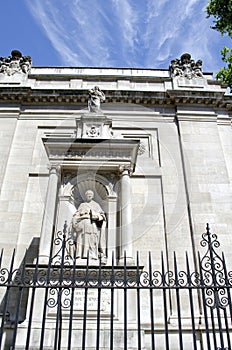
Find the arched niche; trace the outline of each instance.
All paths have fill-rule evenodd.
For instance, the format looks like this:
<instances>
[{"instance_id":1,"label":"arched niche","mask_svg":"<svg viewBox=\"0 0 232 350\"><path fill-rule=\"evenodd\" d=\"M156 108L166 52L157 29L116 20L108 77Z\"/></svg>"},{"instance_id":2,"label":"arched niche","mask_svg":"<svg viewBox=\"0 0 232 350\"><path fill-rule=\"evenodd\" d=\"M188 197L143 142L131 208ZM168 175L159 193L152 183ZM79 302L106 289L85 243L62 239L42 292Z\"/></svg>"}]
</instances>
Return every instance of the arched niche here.
<instances>
[{"instance_id":1,"label":"arched niche","mask_svg":"<svg viewBox=\"0 0 232 350\"><path fill-rule=\"evenodd\" d=\"M77 184L72 187L71 192L71 199L77 209L84 200L85 202L85 194L87 190L92 190L94 193L94 200L99 203L103 210L106 212L108 211L108 193L106 188L101 182L97 181L94 179L84 179L81 181L77 182Z\"/></svg>"},{"instance_id":2,"label":"arched niche","mask_svg":"<svg viewBox=\"0 0 232 350\"><path fill-rule=\"evenodd\" d=\"M101 174L86 172L88 173L78 174L64 173L59 194L59 197L57 211L57 218L56 231L62 231L65 220L69 226L72 220L73 215L81 203L85 201L85 192L91 189L94 193L94 200L101 206L105 213L107 218L107 243L108 259L111 255L113 250L116 257L116 247L118 243L117 212L117 188L117 177L111 174Z\"/></svg>"},{"instance_id":3,"label":"arched niche","mask_svg":"<svg viewBox=\"0 0 232 350\"><path fill-rule=\"evenodd\" d=\"M61 192L61 194L65 195L66 196L71 195L71 191L73 187L74 186L80 183L84 183L87 185L91 186L95 186L94 183L98 183L104 187L107 194L107 196L117 196L116 192L114 189L115 182L115 178L114 174L110 175L106 174L107 175L103 175L96 173L92 172L88 172L86 173L75 175L70 173L66 173L64 176Z\"/></svg>"}]
</instances>

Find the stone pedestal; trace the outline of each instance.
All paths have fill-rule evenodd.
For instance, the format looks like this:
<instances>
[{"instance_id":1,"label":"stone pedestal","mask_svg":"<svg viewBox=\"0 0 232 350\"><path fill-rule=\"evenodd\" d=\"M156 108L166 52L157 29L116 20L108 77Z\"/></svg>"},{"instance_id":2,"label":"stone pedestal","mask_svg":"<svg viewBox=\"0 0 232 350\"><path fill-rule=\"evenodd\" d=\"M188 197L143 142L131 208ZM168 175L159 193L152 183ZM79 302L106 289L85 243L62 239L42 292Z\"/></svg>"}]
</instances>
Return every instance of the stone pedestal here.
<instances>
[{"instance_id":1,"label":"stone pedestal","mask_svg":"<svg viewBox=\"0 0 232 350\"><path fill-rule=\"evenodd\" d=\"M89 113L84 115L79 118L76 119L77 130L76 134L77 138L97 138L108 139L112 138L113 133L112 132L112 119L111 119L107 117L102 114L93 113Z\"/></svg>"}]
</instances>

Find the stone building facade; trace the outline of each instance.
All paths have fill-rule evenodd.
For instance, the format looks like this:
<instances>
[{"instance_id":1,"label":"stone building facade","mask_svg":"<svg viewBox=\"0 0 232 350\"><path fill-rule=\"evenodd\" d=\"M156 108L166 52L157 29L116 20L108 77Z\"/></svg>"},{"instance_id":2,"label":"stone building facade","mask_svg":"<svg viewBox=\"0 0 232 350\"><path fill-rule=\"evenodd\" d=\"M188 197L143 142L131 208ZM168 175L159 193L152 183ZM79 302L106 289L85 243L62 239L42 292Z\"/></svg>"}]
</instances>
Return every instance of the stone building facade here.
<instances>
[{"instance_id":1,"label":"stone building facade","mask_svg":"<svg viewBox=\"0 0 232 350\"><path fill-rule=\"evenodd\" d=\"M100 206L106 218L106 227L104 253L106 266L110 266L114 254L116 267L123 263L125 250L128 267L134 265L138 250L141 264L146 268L148 251L153 255L153 268L160 269L160 255L163 250L166 265L172 266L174 250L180 266L185 266L184 252L188 251L191 267L196 268L200 240L207 222L218 236L228 262L232 263L232 219L232 136L231 119L232 99L222 84L212 79L212 74L202 72L201 61L194 62L188 54L182 55L180 59L173 60L169 68L161 69L38 67L31 66L31 59L14 52L8 59L2 59L0 70L0 184L1 188L0 207L0 245L4 248L3 265L7 263L16 247L15 265L21 265L27 248L32 260L39 254L40 264L47 264L54 234L66 225L69 231L74 214L83 200L86 190L94 191L94 199ZM96 95L92 101L95 86L102 94L101 98ZM23 344L23 337L19 340L18 349ZM84 259L80 259L80 265L85 265ZM52 254L57 251L52 246Z\"/></svg>"}]
</instances>

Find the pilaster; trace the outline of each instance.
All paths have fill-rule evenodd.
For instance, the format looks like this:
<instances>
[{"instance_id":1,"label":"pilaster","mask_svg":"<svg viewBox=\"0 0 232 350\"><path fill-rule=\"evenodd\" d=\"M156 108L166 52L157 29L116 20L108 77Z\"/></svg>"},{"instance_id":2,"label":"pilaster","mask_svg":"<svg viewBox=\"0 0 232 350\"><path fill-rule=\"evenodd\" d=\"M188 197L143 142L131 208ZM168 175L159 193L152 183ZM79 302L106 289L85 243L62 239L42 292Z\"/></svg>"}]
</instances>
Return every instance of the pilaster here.
<instances>
[{"instance_id":1,"label":"pilaster","mask_svg":"<svg viewBox=\"0 0 232 350\"><path fill-rule=\"evenodd\" d=\"M40 262L47 262L49 258L50 254L51 245L54 228L55 222L55 218L57 202L57 193L61 167L57 164L51 164L49 170L49 178L46 199L45 204L44 215L42 225L40 241L39 256L40 254Z\"/></svg>"},{"instance_id":2,"label":"pilaster","mask_svg":"<svg viewBox=\"0 0 232 350\"><path fill-rule=\"evenodd\" d=\"M133 240L133 231L132 218L131 197L131 193L130 176L131 172L129 166L121 166L119 170L120 170L121 180L121 243L120 250L121 248L119 264L124 264L124 256L126 253L126 260L127 264L134 264L133 254L132 250L133 248L132 244Z\"/></svg>"}]
</instances>

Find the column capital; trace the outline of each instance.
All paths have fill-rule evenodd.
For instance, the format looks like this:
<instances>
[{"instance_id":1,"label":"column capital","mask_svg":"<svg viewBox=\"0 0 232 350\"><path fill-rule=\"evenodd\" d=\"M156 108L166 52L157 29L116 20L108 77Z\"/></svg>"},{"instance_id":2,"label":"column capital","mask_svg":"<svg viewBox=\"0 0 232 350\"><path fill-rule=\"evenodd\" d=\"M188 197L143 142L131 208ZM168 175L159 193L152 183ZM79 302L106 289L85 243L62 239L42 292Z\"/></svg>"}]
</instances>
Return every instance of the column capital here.
<instances>
[{"instance_id":1,"label":"column capital","mask_svg":"<svg viewBox=\"0 0 232 350\"><path fill-rule=\"evenodd\" d=\"M126 175L131 176L132 172L131 170L131 166L129 165L120 165L119 168L119 172L121 176L122 176Z\"/></svg>"},{"instance_id":2,"label":"column capital","mask_svg":"<svg viewBox=\"0 0 232 350\"><path fill-rule=\"evenodd\" d=\"M49 164L48 166L49 174L54 174L59 175L61 171L61 165L58 163L54 163L56 164Z\"/></svg>"}]
</instances>

